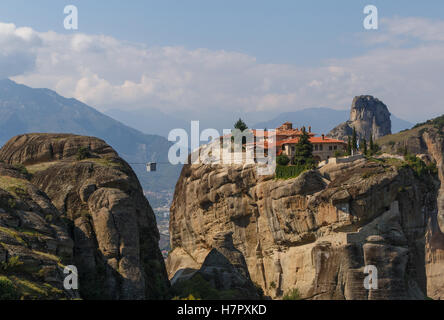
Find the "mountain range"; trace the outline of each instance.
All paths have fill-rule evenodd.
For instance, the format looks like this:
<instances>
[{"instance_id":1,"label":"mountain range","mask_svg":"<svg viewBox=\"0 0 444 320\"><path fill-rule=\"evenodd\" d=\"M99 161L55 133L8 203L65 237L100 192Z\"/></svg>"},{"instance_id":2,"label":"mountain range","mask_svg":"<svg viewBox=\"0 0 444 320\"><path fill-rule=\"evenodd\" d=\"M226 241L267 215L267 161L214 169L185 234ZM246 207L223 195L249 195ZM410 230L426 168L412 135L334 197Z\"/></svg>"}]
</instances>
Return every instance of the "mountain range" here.
<instances>
[{"instance_id":1,"label":"mountain range","mask_svg":"<svg viewBox=\"0 0 444 320\"><path fill-rule=\"evenodd\" d=\"M131 165L138 176L144 189L152 192L173 191L181 170L181 166L173 166L168 163L167 155L171 144L166 138L170 130L174 128L183 128L189 131L190 119L185 119L184 115L172 116L156 109L132 111L112 110L108 111L106 115L87 105L73 98L66 98L49 89L38 89L19 84L9 79L0 80L0 146L7 142L13 136L25 133L69 133L99 137L111 145ZM282 113L274 116L269 112L255 113L249 112L227 115L213 119L207 118L202 110L201 131L209 125L217 125L215 129L231 128L237 117L241 116L251 128L275 128L287 121L293 122L295 127L311 125L312 131L318 134L326 133L338 124L348 119L349 111L326 108L310 108L297 111ZM392 115L392 132L396 133L404 129L410 128L412 124ZM148 173L145 169L144 162L157 162L159 166L158 171ZM168 204L153 198L153 207ZM252 125L254 121L258 122Z\"/></svg>"},{"instance_id":2,"label":"mountain range","mask_svg":"<svg viewBox=\"0 0 444 320\"><path fill-rule=\"evenodd\" d=\"M104 140L117 150L121 157L131 164L139 179L144 190L156 191L173 190L181 169L181 166L173 166L168 163L167 157L171 142L162 136L145 134L118 121L73 98L66 98L49 89L35 89L7 80L0 80L0 146L4 144L15 135L26 133L70 133L97 137ZM147 173L144 162L159 162L158 171Z\"/></svg>"},{"instance_id":3,"label":"mountain range","mask_svg":"<svg viewBox=\"0 0 444 320\"><path fill-rule=\"evenodd\" d=\"M350 114L350 110L337 110L329 108L310 108L297 111L283 113L268 121L258 123L253 126L255 128L276 128L286 121L292 122L294 127L311 126L312 128L312 132L319 134L325 133L326 134L337 125L349 119ZM411 128L413 124L397 117L392 114L391 116L392 128L392 132L395 133Z\"/></svg>"}]
</instances>

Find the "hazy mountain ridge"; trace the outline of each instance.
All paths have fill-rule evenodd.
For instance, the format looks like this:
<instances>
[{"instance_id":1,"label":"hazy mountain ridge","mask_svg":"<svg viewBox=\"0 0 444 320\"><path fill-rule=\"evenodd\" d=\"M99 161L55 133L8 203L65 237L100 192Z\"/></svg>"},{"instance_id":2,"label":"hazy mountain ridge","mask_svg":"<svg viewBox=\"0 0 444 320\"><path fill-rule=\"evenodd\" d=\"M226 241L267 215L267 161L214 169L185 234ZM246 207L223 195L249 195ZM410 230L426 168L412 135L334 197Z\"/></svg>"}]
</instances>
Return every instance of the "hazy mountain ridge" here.
<instances>
[{"instance_id":1,"label":"hazy mountain ridge","mask_svg":"<svg viewBox=\"0 0 444 320\"><path fill-rule=\"evenodd\" d=\"M271 120L255 124L252 128L267 128L269 129L276 128L286 121L292 122L295 127L308 126L312 126L312 131L318 134L327 133L336 126L349 118L350 114L350 110L335 110L335 109L320 107L322 108L309 108L298 111L290 112L286 112L279 115ZM396 133L402 130L411 128L414 124L393 115L391 115L392 127L392 132Z\"/></svg>"},{"instance_id":2,"label":"hazy mountain ridge","mask_svg":"<svg viewBox=\"0 0 444 320\"><path fill-rule=\"evenodd\" d=\"M48 132L59 133L69 133L99 137L107 142L117 150L122 157L130 163L142 163L150 161L162 162L157 173L146 173L144 165L132 165L138 176L144 189L149 189L153 191L172 190L180 172L180 167L175 167L167 164L167 155L171 143L163 137L156 135L148 135L127 126L103 114L91 107L73 98L65 98L48 89L35 89L7 80L0 80L0 145L2 145L12 137L19 134Z\"/></svg>"}]
</instances>

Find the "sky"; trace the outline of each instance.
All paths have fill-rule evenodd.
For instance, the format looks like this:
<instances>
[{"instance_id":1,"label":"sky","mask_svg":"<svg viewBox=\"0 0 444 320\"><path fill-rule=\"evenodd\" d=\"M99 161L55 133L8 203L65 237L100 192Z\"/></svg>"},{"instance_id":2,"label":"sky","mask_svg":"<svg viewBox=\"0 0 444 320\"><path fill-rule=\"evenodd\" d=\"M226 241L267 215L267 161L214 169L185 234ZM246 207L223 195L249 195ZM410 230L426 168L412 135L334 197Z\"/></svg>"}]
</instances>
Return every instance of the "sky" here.
<instances>
[{"instance_id":1,"label":"sky","mask_svg":"<svg viewBox=\"0 0 444 320\"><path fill-rule=\"evenodd\" d=\"M109 1L1 0L0 8L0 78L7 77L33 87L48 87L67 97L74 97L104 112L114 109L125 110L159 109L168 114L185 117L212 116L240 111L277 113L312 107L328 107L348 110L354 95L371 94L385 102L392 113L413 123L443 114L444 83L442 77L444 67L444 1L362 1L358 0L328 1L230 1L169 1ZM65 30L63 7L74 4L79 10L79 30ZM370 3L378 8L379 25L377 30L365 30L363 9Z\"/></svg>"}]
</instances>

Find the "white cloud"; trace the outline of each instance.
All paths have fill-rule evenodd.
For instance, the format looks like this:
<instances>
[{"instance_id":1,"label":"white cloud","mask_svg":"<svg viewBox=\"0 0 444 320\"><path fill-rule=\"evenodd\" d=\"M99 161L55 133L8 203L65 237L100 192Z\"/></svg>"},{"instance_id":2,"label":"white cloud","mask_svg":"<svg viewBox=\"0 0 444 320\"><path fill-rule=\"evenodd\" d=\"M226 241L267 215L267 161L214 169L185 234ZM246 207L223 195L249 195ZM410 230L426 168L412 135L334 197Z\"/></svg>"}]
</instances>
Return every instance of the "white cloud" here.
<instances>
[{"instance_id":1,"label":"white cloud","mask_svg":"<svg viewBox=\"0 0 444 320\"><path fill-rule=\"evenodd\" d=\"M39 38L33 30L29 28L18 28L13 24L0 23L0 78L4 78L18 75L33 69L36 56L35 50L42 44Z\"/></svg>"},{"instance_id":2,"label":"white cloud","mask_svg":"<svg viewBox=\"0 0 444 320\"><path fill-rule=\"evenodd\" d=\"M378 43L378 48L370 49L368 53L352 58L327 61L316 67L306 67L284 64L261 64L253 57L242 53L201 49L190 50L182 47L148 47L138 44L124 42L107 36L82 34L64 35L51 32L39 33L27 28L17 28L12 25L0 24L0 45L7 44L8 50L0 54L0 66L12 66L3 76L21 75L14 77L16 81L35 87L49 87L68 97L75 97L103 111L110 108L135 109L146 107L155 107L171 113L178 111L195 111L209 108L220 112L264 110L288 111L306 107L324 106L348 108L354 95L372 94L383 100L393 113L409 119L422 119L433 114L442 113L444 97L444 85L441 79L444 71L444 22L413 18L397 18L383 22L386 27L367 38L368 43ZM407 47L379 46L384 42L395 43L397 39L409 37L421 40L415 45Z\"/></svg>"}]
</instances>

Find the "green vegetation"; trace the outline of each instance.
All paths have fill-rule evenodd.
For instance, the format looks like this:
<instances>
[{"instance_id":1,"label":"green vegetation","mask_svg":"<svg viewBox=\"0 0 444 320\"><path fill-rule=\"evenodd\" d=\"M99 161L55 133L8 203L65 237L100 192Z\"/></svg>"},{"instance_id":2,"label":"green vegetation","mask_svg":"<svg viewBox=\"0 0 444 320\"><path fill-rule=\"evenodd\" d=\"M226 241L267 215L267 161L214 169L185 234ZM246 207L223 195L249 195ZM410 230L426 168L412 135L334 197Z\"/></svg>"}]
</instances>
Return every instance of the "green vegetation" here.
<instances>
[{"instance_id":1,"label":"green vegetation","mask_svg":"<svg viewBox=\"0 0 444 320\"><path fill-rule=\"evenodd\" d=\"M352 152L352 147L351 140L350 136L348 136L347 149L347 155L349 155L350 156Z\"/></svg>"},{"instance_id":2,"label":"green vegetation","mask_svg":"<svg viewBox=\"0 0 444 320\"><path fill-rule=\"evenodd\" d=\"M191 293L189 296L184 298L175 297L171 300L202 300L200 299L195 298Z\"/></svg>"},{"instance_id":3,"label":"green vegetation","mask_svg":"<svg viewBox=\"0 0 444 320\"><path fill-rule=\"evenodd\" d=\"M90 149L86 147L80 147L77 152L77 157L76 157L78 161L80 161L89 158L91 156Z\"/></svg>"},{"instance_id":4,"label":"green vegetation","mask_svg":"<svg viewBox=\"0 0 444 320\"><path fill-rule=\"evenodd\" d=\"M414 172L417 177L422 178L427 175L435 175L439 172L438 171L435 164L433 163L432 163L428 165L423 161L419 158L414 155L410 154L406 154L408 155L405 155L405 162L402 167L410 167Z\"/></svg>"},{"instance_id":5,"label":"green vegetation","mask_svg":"<svg viewBox=\"0 0 444 320\"><path fill-rule=\"evenodd\" d=\"M288 156L284 154L280 154L282 155L277 156L276 161L278 165L285 166L289 164L290 160Z\"/></svg>"},{"instance_id":6,"label":"green vegetation","mask_svg":"<svg viewBox=\"0 0 444 320\"><path fill-rule=\"evenodd\" d=\"M248 127L244 121L240 118L239 119L234 125L234 128L240 130L240 131L244 131L249 128Z\"/></svg>"},{"instance_id":7,"label":"green vegetation","mask_svg":"<svg viewBox=\"0 0 444 320\"><path fill-rule=\"evenodd\" d=\"M341 150L336 150L334 153L334 157L337 158L347 156L347 152L339 151Z\"/></svg>"},{"instance_id":8,"label":"green vegetation","mask_svg":"<svg viewBox=\"0 0 444 320\"><path fill-rule=\"evenodd\" d=\"M13 271L24 264L21 262L18 256L13 256L5 262L2 262L0 265L0 270L2 270L5 272L9 272Z\"/></svg>"},{"instance_id":9,"label":"green vegetation","mask_svg":"<svg viewBox=\"0 0 444 320\"><path fill-rule=\"evenodd\" d=\"M238 129L239 130L242 132L248 129L248 127L244 121L240 118L239 119L234 125L234 129ZM242 144L245 144L246 142L246 136L242 137ZM235 139L235 137L233 135L231 139L233 142Z\"/></svg>"},{"instance_id":10,"label":"green vegetation","mask_svg":"<svg viewBox=\"0 0 444 320\"><path fill-rule=\"evenodd\" d=\"M360 146L361 152L365 155L367 155L368 151L367 142L365 138L364 137L362 144Z\"/></svg>"},{"instance_id":11,"label":"green vegetation","mask_svg":"<svg viewBox=\"0 0 444 320\"><path fill-rule=\"evenodd\" d=\"M374 144L373 138L374 137L370 136L369 147L369 151L368 149L367 155L373 155L377 153L380 149L380 148L375 142Z\"/></svg>"},{"instance_id":12,"label":"green vegetation","mask_svg":"<svg viewBox=\"0 0 444 320\"><path fill-rule=\"evenodd\" d=\"M14 168L26 177L29 178L31 176L27 169L24 165L20 164L16 164L12 166L14 167Z\"/></svg>"},{"instance_id":13,"label":"green vegetation","mask_svg":"<svg viewBox=\"0 0 444 320\"><path fill-rule=\"evenodd\" d=\"M353 128L353 131L351 140L352 146L351 146L353 151L357 151L357 135L356 130L357 129Z\"/></svg>"},{"instance_id":14,"label":"green vegetation","mask_svg":"<svg viewBox=\"0 0 444 320\"><path fill-rule=\"evenodd\" d=\"M295 146L295 154L292 160L293 164L301 168L314 168L315 162L313 156L313 146L309 139L311 138L306 131L304 126L302 129L302 134L300 135L298 143Z\"/></svg>"},{"instance_id":15,"label":"green vegetation","mask_svg":"<svg viewBox=\"0 0 444 320\"><path fill-rule=\"evenodd\" d=\"M8 277L4 276L0 276L0 300L17 300L21 297L19 292L13 283Z\"/></svg>"},{"instance_id":16,"label":"green vegetation","mask_svg":"<svg viewBox=\"0 0 444 320\"><path fill-rule=\"evenodd\" d=\"M237 298L241 298L240 293L235 290L218 290L211 286L211 284L203 278L200 274L197 274L191 278L192 279L180 281L173 286L172 289L174 300L183 300L191 296L195 299L200 300L200 299L207 300L228 300Z\"/></svg>"},{"instance_id":17,"label":"green vegetation","mask_svg":"<svg viewBox=\"0 0 444 320\"><path fill-rule=\"evenodd\" d=\"M298 289L296 288L289 290L283 297L283 300L301 300L302 298Z\"/></svg>"},{"instance_id":18,"label":"green vegetation","mask_svg":"<svg viewBox=\"0 0 444 320\"><path fill-rule=\"evenodd\" d=\"M26 190L29 183L27 180L15 178L7 176L1 176L0 179L0 188L7 191L12 194L18 197L20 197L27 196L27 192L24 190Z\"/></svg>"},{"instance_id":19,"label":"green vegetation","mask_svg":"<svg viewBox=\"0 0 444 320\"><path fill-rule=\"evenodd\" d=\"M443 115L436 118L429 120L425 122L416 124L413 128L414 129L418 128L425 125L431 125L436 128L436 129L441 130L444 128L444 115Z\"/></svg>"},{"instance_id":20,"label":"green vegetation","mask_svg":"<svg viewBox=\"0 0 444 320\"><path fill-rule=\"evenodd\" d=\"M12 229L8 228L0 227L0 232L4 233L12 237L18 242L24 245L26 245L26 243L21 237L20 233Z\"/></svg>"},{"instance_id":21,"label":"green vegetation","mask_svg":"<svg viewBox=\"0 0 444 320\"><path fill-rule=\"evenodd\" d=\"M277 157L277 164L275 172L276 179L285 179L294 178L298 176L303 172L307 170L315 169L315 161L312 154L313 150L313 146L309 139L310 138L304 127L302 129L302 133L297 144L295 146L295 153L292 162L293 165L288 166L288 158L285 154Z\"/></svg>"},{"instance_id":22,"label":"green vegetation","mask_svg":"<svg viewBox=\"0 0 444 320\"><path fill-rule=\"evenodd\" d=\"M121 167L121 163L117 162L114 162L113 159L105 158L88 158L80 161L91 162L93 162L101 166L107 167L110 168L117 168Z\"/></svg>"},{"instance_id":23,"label":"green vegetation","mask_svg":"<svg viewBox=\"0 0 444 320\"><path fill-rule=\"evenodd\" d=\"M303 172L308 169L311 169L311 166L305 167L307 166L296 166L298 165L292 166L286 166L278 165L277 164L275 173L277 179L288 179L297 177Z\"/></svg>"}]
</instances>

